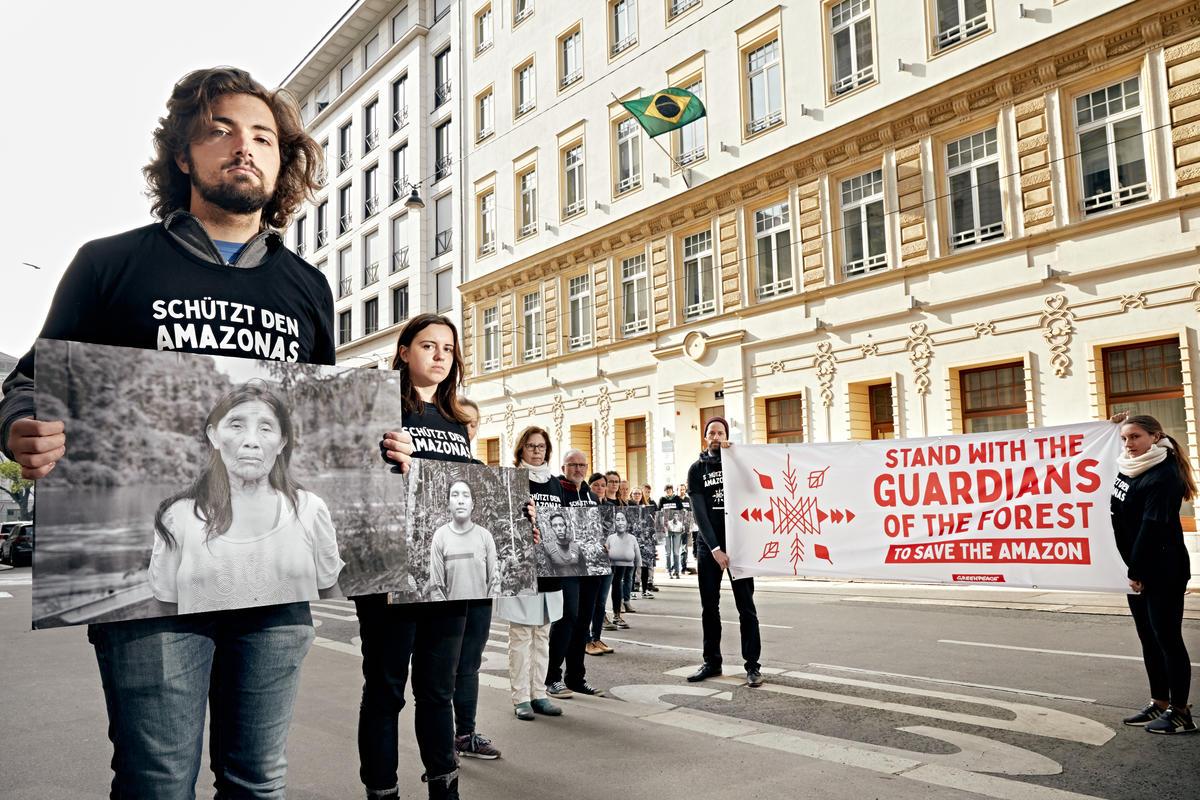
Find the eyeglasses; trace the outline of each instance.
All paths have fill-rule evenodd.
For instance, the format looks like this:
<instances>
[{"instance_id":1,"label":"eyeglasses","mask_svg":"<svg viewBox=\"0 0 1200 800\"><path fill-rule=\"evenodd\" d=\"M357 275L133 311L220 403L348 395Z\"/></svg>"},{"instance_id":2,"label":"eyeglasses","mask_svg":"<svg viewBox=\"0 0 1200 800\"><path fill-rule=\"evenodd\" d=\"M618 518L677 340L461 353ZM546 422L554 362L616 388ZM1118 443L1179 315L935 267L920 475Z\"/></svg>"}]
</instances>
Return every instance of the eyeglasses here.
<instances>
[{"instance_id":1,"label":"eyeglasses","mask_svg":"<svg viewBox=\"0 0 1200 800\"><path fill-rule=\"evenodd\" d=\"M582 468L586 468L587 464L585 463L580 463L568 462L563 466L569 467Z\"/></svg>"},{"instance_id":2,"label":"eyeglasses","mask_svg":"<svg viewBox=\"0 0 1200 800\"><path fill-rule=\"evenodd\" d=\"M538 444L528 443L524 445L525 449L535 452L544 452L548 447L544 444Z\"/></svg>"}]
</instances>

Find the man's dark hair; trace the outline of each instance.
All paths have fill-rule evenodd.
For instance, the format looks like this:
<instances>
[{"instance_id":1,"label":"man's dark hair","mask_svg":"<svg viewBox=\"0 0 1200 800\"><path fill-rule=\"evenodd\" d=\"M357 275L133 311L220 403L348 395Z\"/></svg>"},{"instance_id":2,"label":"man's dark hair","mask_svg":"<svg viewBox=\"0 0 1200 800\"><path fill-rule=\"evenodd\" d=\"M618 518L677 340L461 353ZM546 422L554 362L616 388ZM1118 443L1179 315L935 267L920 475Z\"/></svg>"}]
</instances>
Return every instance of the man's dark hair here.
<instances>
[{"instance_id":1,"label":"man's dark hair","mask_svg":"<svg viewBox=\"0 0 1200 800\"><path fill-rule=\"evenodd\" d=\"M217 98L229 94L246 94L262 100L272 112L277 127L280 167L274 193L262 209L263 226L283 229L306 197L311 198L320 185L317 177L322 166L320 148L304 129L296 99L285 89L269 91L243 70L230 67L216 67L187 73L175 86L167 103L168 112L154 132L155 156L143 169L154 216L163 219L175 210L189 208L192 179L177 166L176 156L187 156L191 143L212 119L212 107Z\"/></svg>"}]
</instances>

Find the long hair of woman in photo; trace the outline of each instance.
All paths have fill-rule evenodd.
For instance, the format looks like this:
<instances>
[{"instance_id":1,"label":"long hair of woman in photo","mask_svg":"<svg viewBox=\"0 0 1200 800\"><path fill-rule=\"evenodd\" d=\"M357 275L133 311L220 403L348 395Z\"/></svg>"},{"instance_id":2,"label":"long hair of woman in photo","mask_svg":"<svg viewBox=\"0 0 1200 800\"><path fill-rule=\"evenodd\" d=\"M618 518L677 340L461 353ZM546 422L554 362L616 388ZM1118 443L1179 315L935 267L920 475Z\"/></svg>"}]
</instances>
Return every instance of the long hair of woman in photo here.
<instances>
[{"instance_id":1,"label":"long hair of woman in photo","mask_svg":"<svg viewBox=\"0 0 1200 800\"><path fill-rule=\"evenodd\" d=\"M343 567L330 514L323 500L300 486L291 474L290 465L296 433L288 406L264 381L253 380L226 391L209 413L201 430L209 446L206 464L189 487L163 500L155 513L155 541L149 572L154 597L184 613L286 603L335 596L338 575Z\"/></svg>"},{"instance_id":2,"label":"long hair of woman in photo","mask_svg":"<svg viewBox=\"0 0 1200 800\"><path fill-rule=\"evenodd\" d=\"M1121 424L1122 453L1118 458L1118 473L1111 498L1111 515L1117 546L1128 569L1127 574L1132 592L1127 598L1142 648L1143 658L1150 686L1151 701L1144 709L1122 720L1126 725L1145 728L1150 733L1170 734L1197 731L1188 703L1191 667L1182 632L1184 598L1190 574L1190 562L1183 536L1180 514L1182 502L1196 497L1196 486L1190 464L1181 444L1165 432L1158 420L1151 416L1116 414L1112 420Z\"/></svg>"},{"instance_id":3,"label":"long hair of woman in photo","mask_svg":"<svg viewBox=\"0 0 1200 800\"><path fill-rule=\"evenodd\" d=\"M488 741L474 731L480 654L473 663L470 656L472 632L482 629L485 640L490 617L490 601L451 601L391 604L387 593L354 597L362 642L364 684L358 724L360 778L371 796L394 797L398 795L398 722L411 663L413 696L418 713L414 715L415 734L431 797L457 796L458 775L455 752L476 751L490 758ZM471 417L459 398L465 379L457 328L449 318L434 314L421 314L411 319L400 332L392 367L400 373L402 404L401 426L413 436L413 458L472 463L467 425Z\"/></svg>"},{"instance_id":4,"label":"long hair of woman in photo","mask_svg":"<svg viewBox=\"0 0 1200 800\"><path fill-rule=\"evenodd\" d=\"M492 533L474 521L472 515L475 508L474 491L469 482L460 478L450 482L446 492L446 503L451 519L434 532L431 546L430 575L434 600L479 599L500 594L500 584L495 541Z\"/></svg>"}]
</instances>

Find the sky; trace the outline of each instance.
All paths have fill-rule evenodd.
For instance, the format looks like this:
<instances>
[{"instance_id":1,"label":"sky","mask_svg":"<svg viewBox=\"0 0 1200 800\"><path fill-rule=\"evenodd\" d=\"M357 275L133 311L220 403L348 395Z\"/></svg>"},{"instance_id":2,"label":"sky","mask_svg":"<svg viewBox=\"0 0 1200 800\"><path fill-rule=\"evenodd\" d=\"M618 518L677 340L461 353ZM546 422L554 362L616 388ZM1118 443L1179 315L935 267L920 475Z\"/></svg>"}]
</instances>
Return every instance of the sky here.
<instances>
[{"instance_id":1,"label":"sky","mask_svg":"<svg viewBox=\"0 0 1200 800\"><path fill-rule=\"evenodd\" d=\"M0 59L6 86L5 124L0 125L0 313L0 352L19 357L33 344L65 267L82 243L146 224L152 220L141 171L152 153L152 134L174 83L190 70L224 64L242 67L267 87L276 87L353 3L348 0L208 0L195 4L139 0L60 0L51 3L15 2L0 4L0 28L6 31Z\"/></svg>"}]
</instances>

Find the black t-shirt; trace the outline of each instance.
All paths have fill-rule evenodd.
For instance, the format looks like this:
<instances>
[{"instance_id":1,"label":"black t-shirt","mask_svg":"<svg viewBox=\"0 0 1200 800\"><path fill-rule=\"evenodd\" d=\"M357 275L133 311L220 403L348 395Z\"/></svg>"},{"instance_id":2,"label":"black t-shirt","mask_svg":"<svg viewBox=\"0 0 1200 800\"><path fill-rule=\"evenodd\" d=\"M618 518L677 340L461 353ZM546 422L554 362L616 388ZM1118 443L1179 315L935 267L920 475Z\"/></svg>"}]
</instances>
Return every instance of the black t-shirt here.
<instances>
[{"instance_id":1,"label":"black t-shirt","mask_svg":"<svg viewBox=\"0 0 1200 800\"><path fill-rule=\"evenodd\" d=\"M558 478L552 475L548 481L542 482L529 481L530 494L535 504L541 506L547 506L562 507L564 504L561 484Z\"/></svg>"},{"instance_id":2,"label":"black t-shirt","mask_svg":"<svg viewBox=\"0 0 1200 800\"><path fill-rule=\"evenodd\" d=\"M724 519L724 497L722 463L720 452L713 456L706 450L701 453L699 459L689 467L687 483L689 494L702 494L704 498L708 521L717 540L716 544L724 551L726 545ZM704 526L697 522L703 534Z\"/></svg>"},{"instance_id":3,"label":"black t-shirt","mask_svg":"<svg viewBox=\"0 0 1200 800\"><path fill-rule=\"evenodd\" d=\"M463 463L477 462L471 452L470 441L466 425L446 418L433 403L424 403L423 412L404 414L402 422L403 428L412 436L414 450L412 457Z\"/></svg>"},{"instance_id":4,"label":"black t-shirt","mask_svg":"<svg viewBox=\"0 0 1200 800\"><path fill-rule=\"evenodd\" d=\"M665 495L659 500L658 507L665 510L669 508L680 509L684 509L684 500L677 495L665 496Z\"/></svg>"},{"instance_id":5,"label":"black t-shirt","mask_svg":"<svg viewBox=\"0 0 1200 800\"><path fill-rule=\"evenodd\" d=\"M1114 533L1119 551L1128 568L1128 578L1149 585L1162 580L1186 582L1190 573L1190 562L1183 536L1179 513L1185 488L1173 459L1169 453L1167 459L1133 478L1119 472L1114 484L1110 505Z\"/></svg>"}]
</instances>

